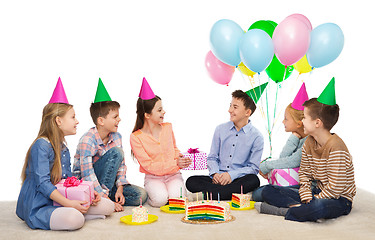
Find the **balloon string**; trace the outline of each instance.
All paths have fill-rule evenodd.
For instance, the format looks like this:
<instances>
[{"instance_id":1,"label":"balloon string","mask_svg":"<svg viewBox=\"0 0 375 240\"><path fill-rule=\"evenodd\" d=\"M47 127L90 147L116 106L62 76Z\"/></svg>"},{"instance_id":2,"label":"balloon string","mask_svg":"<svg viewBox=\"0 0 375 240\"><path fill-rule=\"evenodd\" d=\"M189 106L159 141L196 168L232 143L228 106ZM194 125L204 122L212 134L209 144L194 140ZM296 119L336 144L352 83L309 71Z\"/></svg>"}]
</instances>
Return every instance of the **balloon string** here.
<instances>
[{"instance_id":1,"label":"balloon string","mask_svg":"<svg viewBox=\"0 0 375 240\"><path fill-rule=\"evenodd\" d=\"M278 113L277 118L276 117L277 106L278 100L277 102L279 88L281 88L281 83L285 80L287 68L287 66L285 66L284 74L283 77L282 81L277 83L277 86L275 100L274 111L273 122L271 130L271 134L275 126L281 111L279 111L279 115Z\"/></svg>"},{"instance_id":2,"label":"balloon string","mask_svg":"<svg viewBox=\"0 0 375 240\"><path fill-rule=\"evenodd\" d=\"M268 137L270 145L270 153L269 158L272 158L272 141L270 127L269 109L268 98L268 88L266 88L266 99L267 115L267 121L268 127L267 129ZM270 78L268 78L268 83L270 82Z\"/></svg>"}]
</instances>

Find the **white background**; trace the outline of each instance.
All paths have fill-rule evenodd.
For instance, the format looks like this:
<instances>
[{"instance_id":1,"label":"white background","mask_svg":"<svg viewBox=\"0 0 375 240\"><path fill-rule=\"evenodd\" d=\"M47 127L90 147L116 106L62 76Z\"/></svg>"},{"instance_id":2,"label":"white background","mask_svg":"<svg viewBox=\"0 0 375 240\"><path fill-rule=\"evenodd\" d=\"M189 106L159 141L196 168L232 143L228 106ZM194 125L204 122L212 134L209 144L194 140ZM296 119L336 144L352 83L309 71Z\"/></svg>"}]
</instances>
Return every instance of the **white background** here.
<instances>
[{"instance_id":1,"label":"white background","mask_svg":"<svg viewBox=\"0 0 375 240\"><path fill-rule=\"evenodd\" d=\"M235 21L245 30L256 20L272 20L279 23L290 14L301 13L309 19L314 27L327 22L333 22L340 26L345 36L345 47L338 59L328 65L298 77L296 72L284 82L279 90L277 111L282 113L273 131L274 156L278 155L288 136L285 132L281 123L286 104L292 101L303 80L306 84L309 97L317 97L332 77L336 76L336 97L341 109L339 122L333 129L346 143L353 157L357 187L375 192L373 184L374 160L372 152L373 122L374 63L373 12L369 1L290 1L159 1L80 1L1 1L0 6L0 99L2 105L0 118L1 134L0 177L1 185L0 200L16 200L20 189L20 175L26 152L38 133L43 107L48 103L59 76L62 80L69 102L73 104L79 121L77 135L66 137L72 158L79 139L93 124L89 114L89 107L94 98L99 76L101 77L112 99L121 103L120 116L122 120L118 131L122 134L128 169L127 176L130 182L143 186L143 175L139 173L137 164L130 157L129 137L135 122L135 107L142 79L145 75L156 94L162 97L166 112L166 121L172 122L178 146L182 152L191 147L197 147L209 153L212 136L216 126L229 120L228 108L231 98L230 93L237 89L247 90L251 88L249 81L236 71L229 86L223 86L215 83L209 78L204 65L205 54L210 50L209 33L212 26L216 21L225 18ZM261 130L267 140L265 121L258 110L251 118L254 125ZM271 92L277 86L270 82L269 102L274 103ZM269 79L263 71L258 81L263 82ZM268 156L268 142L266 141L264 157ZM185 177L197 172L184 172Z\"/></svg>"}]
</instances>

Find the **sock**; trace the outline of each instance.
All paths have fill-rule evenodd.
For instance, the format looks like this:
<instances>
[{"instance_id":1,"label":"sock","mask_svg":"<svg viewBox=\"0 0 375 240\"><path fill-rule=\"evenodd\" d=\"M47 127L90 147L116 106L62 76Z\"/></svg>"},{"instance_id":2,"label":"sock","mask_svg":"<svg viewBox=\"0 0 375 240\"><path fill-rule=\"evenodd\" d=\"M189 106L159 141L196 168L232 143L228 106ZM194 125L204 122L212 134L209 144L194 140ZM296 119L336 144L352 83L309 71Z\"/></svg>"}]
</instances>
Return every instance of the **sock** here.
<instances>
[{"instance_id":1,"label":"sock","mask_svg":"<svg viewBox=\"0 0 375 240\"><path fill-rule=\"evenodd\" d=\"M289 208L282 208L276 207L264 202L256 202L254 205L254 206L259 213L268 214L272 215L285 216Z\"/></svg>"},{"instance_id":2,"label":"sock","mask_svg":"<svg viewBox=\"0 0 375 240\"><path fill-rule=\"evenodd\" d=\"M86 214L85 216L84 214L85 220L86 221L87 221L95 219L105 219L106 217L105 215L101 215L97 214L99 215L94 214L96 215L92 214Z\"/></svg>"}]
</instances>

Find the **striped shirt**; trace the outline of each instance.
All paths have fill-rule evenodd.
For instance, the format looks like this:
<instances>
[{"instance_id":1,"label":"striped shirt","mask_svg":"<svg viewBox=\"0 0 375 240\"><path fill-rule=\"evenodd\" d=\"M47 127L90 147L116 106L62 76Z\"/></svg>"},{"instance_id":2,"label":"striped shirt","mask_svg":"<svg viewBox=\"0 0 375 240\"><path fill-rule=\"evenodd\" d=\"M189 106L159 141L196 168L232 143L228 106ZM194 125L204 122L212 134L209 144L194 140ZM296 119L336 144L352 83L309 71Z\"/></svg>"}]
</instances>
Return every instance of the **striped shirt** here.
<instances>
[{"instance_id":1,"label":"striped shirt","mask_svg":"<svg viewBox=\"0 0 375 240\"><path fill-rule=\"evenodd\" d=\"M114 147L118 147L122 148L122 138L120 133L116 132L111 132L109 135L109 139L107 144L105 146L95 126L87 132L82 136L77 147L76 153L74 157L73 171L73 175L80 179L94 182L94 186L95 190L102 196L108 197L109 189L104 185L100 185L98 180L94 171L93 164L102 156L109 150ZM116 186L128 184L128 182L126 179L126 169L125 160L123 159L118 170L117 175Z\"/></svg>"},{"instance_id":2,"label":"striped shirt","mask_svg":"<svg viewBox=\"0 0 375 240\"><path fill-rule=\"evenodd\" d=\"M299 195L300 194L301 201L311 200L312 198L311 186L312 180L317 180L317 187L322 191L314 197L321 199L323 198L328 199L343 197L351 201L352 201L356 193L356 189L354 177L354 169L351 156L345 144L341 138L333 133L324 146L319 147L318 144L314 138L310 136L306 140L302 150L302 155L299 173L300 183Z\"/></svg>"}]
</instances>

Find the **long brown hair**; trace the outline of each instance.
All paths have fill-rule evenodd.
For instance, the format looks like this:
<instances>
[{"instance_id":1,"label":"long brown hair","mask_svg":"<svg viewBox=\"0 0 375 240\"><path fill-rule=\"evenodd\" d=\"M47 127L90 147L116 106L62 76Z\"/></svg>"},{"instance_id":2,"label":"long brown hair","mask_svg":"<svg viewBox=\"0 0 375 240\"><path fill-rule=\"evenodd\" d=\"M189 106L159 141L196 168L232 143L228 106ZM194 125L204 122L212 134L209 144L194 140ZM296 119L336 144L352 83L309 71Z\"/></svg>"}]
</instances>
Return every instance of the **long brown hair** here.
<instances>
[{"instance_id":1,"label":"long brown hair","mask_svg":"<svg viewBox=\"0 0 375 240\"><path fill-rule=\"evenodd\" d=\"M54 151L55 155L53 166L50 173L50 177L52 184L55 184L61 180L62 169L61 166L61 151L62 145L65 141L63 132L58 126L56 122L56 117L63 117L73 106L69 104L61 103L49 103L44 107L43 112L42 120L39 132L37 137L31 145L26 155L26 156L21 176L22 185L26 178L26 170L29 161L31 149L34 144L39 138L43 137L48 139L51 144Z\"/></svg>"},{"instance_id":2,"label":"long brown hair","mask_svg":"<svg viewBox=\"0 0 375 240\"><path fill-rule=\"evenodd\" d=\"M148 100L144 100L140 98L138 98L137 105L137 111L136 109L137 117L136 122L134 128L132 132L134 132L140 129L144 126L145 118L145 113L151 114L152 110L154 107L157 101L161 100L162 99L158 96L156 96L153 98Z\"/></svg>"}]
</instances>

